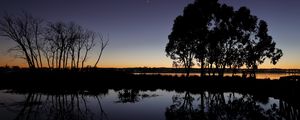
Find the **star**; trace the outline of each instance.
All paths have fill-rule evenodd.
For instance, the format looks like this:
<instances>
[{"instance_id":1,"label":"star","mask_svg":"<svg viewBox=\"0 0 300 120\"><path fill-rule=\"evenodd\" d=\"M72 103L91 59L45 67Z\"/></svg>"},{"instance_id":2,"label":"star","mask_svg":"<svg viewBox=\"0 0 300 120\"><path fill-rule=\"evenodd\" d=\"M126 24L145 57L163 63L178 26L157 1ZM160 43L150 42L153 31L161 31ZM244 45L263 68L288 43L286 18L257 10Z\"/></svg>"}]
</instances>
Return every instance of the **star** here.
<instances>
[{"instance_id":1,"label":"star","mask_svg":"<svg viewBox=\"0 0 300 120\"><path fill-rule=\"evenodd\" d=\"M146 4L150 4L151 1L150 0L146 0Z\"/></svg>"}]
</instances>

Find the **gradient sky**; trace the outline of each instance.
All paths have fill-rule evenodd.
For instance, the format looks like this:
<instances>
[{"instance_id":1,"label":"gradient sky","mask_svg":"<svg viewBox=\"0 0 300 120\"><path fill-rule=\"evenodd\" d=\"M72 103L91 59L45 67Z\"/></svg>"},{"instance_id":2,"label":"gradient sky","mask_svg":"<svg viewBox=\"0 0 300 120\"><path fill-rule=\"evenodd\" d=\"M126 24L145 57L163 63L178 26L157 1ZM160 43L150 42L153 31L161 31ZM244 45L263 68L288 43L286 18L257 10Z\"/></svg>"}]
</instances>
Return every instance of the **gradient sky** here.
<instances>
[{"instance_id":1,"label":"gradient sky","mask_svg":"<svg viewBox=\"0 0 300 120\"><path fill-rule=\"evenodd\" d=\"M15 14L22 11L26 11L36 17L44 18L44 20L53 22L58 21L62 21L66 22L73 21L87 28L105 35L109 34L110 42L104 52L101 63L101 67L171 67L172 61L166 57L164 50L175 18L182 13L184 7L188 4L193 2L193 0L46 0L0 0L0 16L4 11ZM268 60L259 68L300 68L300 54L300 39L300 1L298 0L220 0L220 2L233 6L237 9L241 6L249 7L253 14L266 21L269 25L269 33L277 44L277 46L283 50L284 56L276 66L271 65ZM0 66L6 65L27 65L21 60L17 59L11 54L7 53L8 48L13 47L14 43L4 38L0 38ZM91 57L88 61L93 62L95 58Z\"/></svg>"}]
</instances>

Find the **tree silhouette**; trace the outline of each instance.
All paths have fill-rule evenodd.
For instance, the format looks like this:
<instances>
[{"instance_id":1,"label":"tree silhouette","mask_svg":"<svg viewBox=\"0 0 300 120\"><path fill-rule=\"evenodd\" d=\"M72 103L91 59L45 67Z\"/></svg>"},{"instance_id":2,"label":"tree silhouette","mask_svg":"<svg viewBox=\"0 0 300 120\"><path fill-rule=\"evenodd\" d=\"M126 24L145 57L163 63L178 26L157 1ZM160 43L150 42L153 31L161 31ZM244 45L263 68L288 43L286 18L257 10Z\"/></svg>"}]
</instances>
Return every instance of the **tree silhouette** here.
<instances>
[{"instance_id":1,"label":"tree silhouette","mask_svg":"<svg viewBox=\"0 0 300 120\"><path fill-rule=\"evenodd\" d=\"M50 44L48 44L50 48L55 50L49 52L54 52L52 56L52 63L56 63L51 67L61 68L65 68L69 66L72 68L79 68L80 63L81 63L81 67L84 67L84 62L86 61L88 52L95 46L94 39L95 39L94 34L94 32L88 30L77 24L73 23L67 23L59 22L55 23L50 23L46 29L45 40ZM84 55L81 54L84 53Z\"/></svg>"},{"instance_id":2,"label":"tree silhouette","mask_svg":"<svg viewBox=\"0 0 300 120\"><path fill-rule=\"evenodd\" d=\"M191 36L188 36L184 35L184 29L184 25L180 24L184 21L184 18L182 16L178 16L180 17L177 17L174 24L173 31L169 36L169 40L170 40L166 47L165 51L167 52L167 56L168 56L172 57L170 58L178 62L183 64L186 71L187 76L189 76L191 66L193 66L193 62L192 61L195 55L194 52L192 52L194 48L195 41L192 41L191 38L187 38Z\"/></svg>"},{"instance_id":3,"label":"tree silhouette","mask_svg":"<svg viewBox=\"0 0 300 120\"><path fill-rule=\"evenodd\" d=\"M43 20L34 17L25 12L22 13L22 14L18 16L10 15L7 13L4 15L0 21L0 35L8 38L16 42L18 44L11 50L18 51L16 52L21 54L18 56L26 60L29 67L30 68L38 68L42 67L42 61L41 50L43 43L43 41L41 41L41 32Z\"/></svg>"},{"instance_id":4,"label":"tree silhouette","mask_svg":"<svg viewBox=\"0 0 300 120\"><path fill-rule=\"evenodd\" d=\"M191 68L194 64L194 59L196 59L201 69L201 76L205 75L204 67L210 68L209 75L212 71L214 75L217 70L218 76L223 76L226 68L235 69L245 66L248 68L252 68L251 76L255 77L255 70L259 64L263 63L267 57L271 59L271 63L276 64L283 54L281 50L275 47L275 43L272 38L268 33L267 23L261 19L258 24L258 18L252 14L248 8L242 7L236 11L235 11L233 7L223 4L218 3L218 0L197 0L193 3L188 5L184 10L183 15L178 16L174 21L173 30L169 36L169 42L168 42L165 50L168 56L175 61L184 65L188 77Z\"/></svg>"},{"instance_id":5,"label":"tree silhouette","mask_svg":"<svg viewBox=\"0 0 300 120\"><path fill-rule=\"evenodd\" d=\"M194 4L190 4L186 7L185 7L183 15L178 16L174 21L173 30L169 36L169 42L167 45L165 50L168 56L172 59L178 62L183 64L183 65L186 70L187 75L185 76L189 76L189 73L191 68L194 64L193 60L196 56L199 61L202 67L201 68L205 67L204 66L204 56L206 52L205 46L207 42L206 41L206 36L208 32L207 25L208 25L211 18L211 12L213 11L212 9L216 8L217 5L215 0L213 1L206 0L202 1L196 1Z\"/></svg>"},{"instance_id":6,"label":"tree silhouette","mask_svg":"<svg viewBox=\"0 0 300 120\"><path fill-rule=\"evenodd\" d=\"M96 39L95 32L89 30L85 28L78 24L71 22L48 22L48 24L44 24L43 20L36 18L29 14L23 11L23 14L14 16L7 13L0 19L0 35L14 41L18 45L10 50L17 51L19 57L24 58L27 62L29 68L43 68L46 60L48 68L74 68L76 69L85 67L85 64L89 56L89 54L95 47L97 43ZM104 50L108 44L108 40L104 41L102 36L99 36L100 46L99 54L98 58L95 62L94 66L96 67L99 62L101 57Z\"/></svg>"},{"instance_id":7,"label":"tree silhouette","mask_svg":"<svg viewBox=\"0 0 300 120\"><path fill-rule=\"evenodd\" d=\"M96 62L94 66L94 68L96 68L99 62L101 57L102 57L102 54L104 50L108 44L109 40L109 37L105 42L103 37L100 33L99 35L100 42L101 44L99 54L99 55Z\"/></svg>"},{"instance_id":8,"label":"tree silhouette","mask_svg":"<svg viewBox=\"0 0 300 120\"><path fill-rule=\"evenodd\" d=\"M256 70L258 65L263 63L266 58L270 58L272 64L276 64L278 60L282 57L283 54L281 49L275 48L276 43L273 40L272 42L272 37L268 35L267 31L268 33L267 23L263 20L259 22L258 31L257 29L256 37L257 39L250 40L247 45L246 50L248 52L247 57L247 67L253 68L252 69L252 71L250 75L251 77L255 77L255 70Z\"/></svg>"}]
</instances>

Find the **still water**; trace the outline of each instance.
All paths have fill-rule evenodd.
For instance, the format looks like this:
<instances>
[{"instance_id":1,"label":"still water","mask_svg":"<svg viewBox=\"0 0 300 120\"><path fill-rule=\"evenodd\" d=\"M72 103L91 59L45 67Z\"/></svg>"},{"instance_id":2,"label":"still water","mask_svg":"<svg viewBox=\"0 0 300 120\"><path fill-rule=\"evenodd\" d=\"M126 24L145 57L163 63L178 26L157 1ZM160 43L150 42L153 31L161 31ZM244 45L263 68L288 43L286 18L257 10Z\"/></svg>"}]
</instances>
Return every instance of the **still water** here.
<instances>
[{"instance_id":1,"label":"still water","mask_svg":"<svg viewBox=\"0 0 300 120\"><path fill-rule=\"evenodd\" d=\"M0 120L28 119L29 120L87 120L85 119L94 120L176 120L207 119L226 119L230 120L235 119L299 119L299 106L294 106L283 100L277 99L270 97L259 97L254 95L237 93L238 92L224 92L202 91L196 92L180 91L182 92L157 89L158 90L150 90L121 89L119 90L108 89L104 90L95 90L91 91L87 90L75 91L34 91L28 92L13 90L0 90Z\"/></svg>"},{"instance_id":2,"label":"still water","mask_svg":"<svg viewBox=\"0 0 300 120\"><path fill-rule=\"evenodd\" d=\"M277 80L281 78L279 77L282 77L294 75L300 75L299 73L292 73L294 74L286 73L256 73L256 78L259 79L264 79ZM157 74L161 75L176 76L174 75L179 76L183 76L187 74L183 73L135 73L133 74L139 75L143 74L150 75L159 75ZM190 73L190 76L200 76L200 73ZM232 76L232 73L225 73L224 76ZM242 73L238 73L236 74L234 75L236 76L242 76Z\"/></svg>"}]
</instances>

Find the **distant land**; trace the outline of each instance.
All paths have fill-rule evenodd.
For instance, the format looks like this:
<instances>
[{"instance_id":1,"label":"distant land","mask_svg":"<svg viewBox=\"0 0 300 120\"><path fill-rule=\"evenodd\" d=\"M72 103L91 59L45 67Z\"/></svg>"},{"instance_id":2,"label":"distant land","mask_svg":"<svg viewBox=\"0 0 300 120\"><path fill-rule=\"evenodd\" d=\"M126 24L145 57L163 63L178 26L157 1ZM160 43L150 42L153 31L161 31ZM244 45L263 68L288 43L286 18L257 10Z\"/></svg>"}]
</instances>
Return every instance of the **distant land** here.
<instances>
[{"instance_id":1,"label":"distant land","mask_svg":"<svg viewBox=\"0 0 300 120\"><path fill-rule=\"evenodd\" d=\"M120 71L130 73L185 73L185 69L183 68L176 68L158 67L131 67L129 68L94 68L92 69L105 70ZM260 73L292 73L290 74L296 73L300 73L300 69L284 69L276 68L272 68L270 69L259 69L255 72ZM9 66L1 66L0 68L0 72L8 72L12 71L25 70L30 68L21 68L17 66L7 67ZM241 69L235 69L235 73L241 73L244 71L250 71L249 69L243 68ZM191 73L199 73L200 75L200 68L192 68L191 71ZM225 69L225 73L232 73L234 69L231 69L227 68L229 69ZM213 71L217 72L216 69L205 69L205 71ZM52 69L46 68L41 68L41 70L50 70ZM88 68L83 68L86 69L90 69Z\"/></svg>"},{"instance_id":2,"label":"distant land","mask_svg":"<svg viewBox=\"0 0 300 120\"><path fill-rule=\"evenodd\" d=\"M103 69L115 69L122 70L126 72L135 73L185 73L185 69L183 68L164 68L166 67L158 68L153 68L141 67L137 67L135 68L100 68ZM277 68L275 69L259 69L258 68L257 73L300 73L300 69L281 69ZM191 73L199 73L200 75L200 68L192 68L191 71ZM241 69L236 69L236 73L241 73L243 71L249 71L249 69L244 69L245 68ZM225 69L225 73L232 73L232 70L234 69ZM204 70L208 71L211 69L206 69ZM215 71L217 69L212 69L212 71Z\"/></svg>"}]
</instances>

